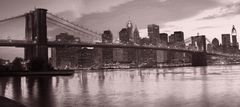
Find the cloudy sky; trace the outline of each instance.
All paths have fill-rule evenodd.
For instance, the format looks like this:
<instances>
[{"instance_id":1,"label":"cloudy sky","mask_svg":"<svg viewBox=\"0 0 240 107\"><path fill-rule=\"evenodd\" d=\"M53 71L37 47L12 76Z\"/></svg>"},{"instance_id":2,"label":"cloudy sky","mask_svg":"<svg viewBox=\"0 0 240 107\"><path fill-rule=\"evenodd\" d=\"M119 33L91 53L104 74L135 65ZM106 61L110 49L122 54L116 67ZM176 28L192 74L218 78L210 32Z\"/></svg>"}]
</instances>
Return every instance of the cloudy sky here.
<instances>
[{"instance_id":1,"label":"cloudy sky","mask_svg":"<svg viewBox=\"0 0 240 107\"><path fill-rule=\"evenodd\" d=\"M240 28L240 0L0 0L0 19L2 19L20 14L27 12L35 7L46 8L50 12L58 15L81 25L88 27L88 28L101 33L105 30L108 29L112 31L116 40L118 36L118 33L122 28L126 26L127 21L130 20L137 26L141 33L142 38L147 36L146 28L148 24L156 24L160 26L160 31L161 33L165 32L169 34L173 33L175 31L184 31L186 38L197 35L198 32L203 35L205 35L211 40L215 37L220 38L222 33L231 33L231 29L232 25L235 25L237 30ZM2 48L0 56L9 58L14 53L5 55ZM16 36L10 38L25 38L19 36L16 34L11 34ZM6 38L2 34L0 38ZM18 28L23 30L24 34L24 28ZM238 42L240 39L238 36ZM0 27L1 29L1 22Z\"/></svg>"}]
</instances>

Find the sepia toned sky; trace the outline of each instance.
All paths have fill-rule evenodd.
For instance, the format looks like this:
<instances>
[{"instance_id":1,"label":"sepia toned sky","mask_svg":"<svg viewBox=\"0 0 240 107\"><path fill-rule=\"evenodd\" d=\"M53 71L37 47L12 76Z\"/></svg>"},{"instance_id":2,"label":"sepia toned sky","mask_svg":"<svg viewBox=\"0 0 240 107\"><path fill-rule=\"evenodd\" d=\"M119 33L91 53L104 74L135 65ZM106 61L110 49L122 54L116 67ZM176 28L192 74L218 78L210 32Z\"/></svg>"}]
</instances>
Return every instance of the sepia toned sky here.
<instances>
[{"instance_id":1,"label":"sepia toned sky","mask_svg":"<svg viewBox=\"0 0 240 107\"><path fill-rule=\"evenodd\" d=\"M116 40L118 37L118 33L122 28L126 26L127 21L130 20L137 26L140 31L142 37L147 37L147 32L146 28L148 24L156 24L160 26L160 31L161 33L165 32L169 34L173 33L175 31L184 31L185 39L191 36L195 36L198 32L203 35L205 35L211 40L215 37L219 38L220 41L221 34L226 33L231 33L231 29L232 25L235 25L238 32L240 25L240 0L0 0L0 20L9 17L21 14L29 11L34 9L35 7L40 8L46 8L50 12L58 15L81 25L88 27L88 28L101 33L105 30L108 29L112 31ZM1 53L5 53L0 50L0 55L5 57L5 54L2 55ZM18 37L16 34L12 34ZM240 39L238 36L238 42ZM15 38L14 36L10 38ZM1 23L0 26L1 29Z\"/></svg>"}]
</instances>

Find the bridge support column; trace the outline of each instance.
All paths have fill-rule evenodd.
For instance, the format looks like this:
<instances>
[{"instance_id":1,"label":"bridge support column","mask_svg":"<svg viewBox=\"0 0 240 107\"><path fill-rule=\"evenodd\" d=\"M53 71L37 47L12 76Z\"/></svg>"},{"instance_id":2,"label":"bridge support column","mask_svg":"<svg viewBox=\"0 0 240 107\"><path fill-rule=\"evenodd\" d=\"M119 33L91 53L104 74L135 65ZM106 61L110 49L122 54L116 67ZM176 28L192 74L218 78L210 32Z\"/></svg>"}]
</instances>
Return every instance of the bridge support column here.
<instances>
[{"instance_id":1,"label":"bridge support column","mask_svg":"<svg viewBox=\"0 0 240 107\"><path fill-rule=\"evenodd\" d=\"M36 35L37 39L36 38L37 44L35 50L36 48L36 57L40 58L42 59L44 63L43 64L43 70L47 70L48 62L48 55L47 38L47 29L46 18L47 10L45 9L36 9L34 12L34 23Z\"/></svg>"},{"instance_id":2,"label":"bridge support column","mask_svg":"<svg viewBox=\"0 0 240 107\"><path fill-rule=\"evenodd\" d=\"M42 64L42 70L47 70L48 66L48 55L47 38L47 29L46 18L47 10L45 9L35 9L35 10L30 12L27 14L26 15L26 26L25 30L26 40L28 41L32 41L37 44L36 45L32 47L26 47L25 50L25 59L28 60L32 60L33 58L37 58L41 59L43 63Z\"/></svg>"},{"instance_id":3,"label":"bridge support column","mask_svg":"<svg viewBox=\"0 0 240 107\"><path fill-rule=\"evenodd\" d=\"M35 37L36 35L34 31L35 31L34 29L34 25L33 20L34 22L34 17L33 12L29 12L31 13L27 13L25 16L25 23L26 21L25 26L25 37L26 41L35 41ZM34 47L25 47L24 50L24 59L26 60L30 60L35 57L36 57L35 54L36 54L35 49Z\"/></svg>"},{"instance_id":4,"label":"bridge support column","mask_svg":"<svg viewBox=\"0 0 240 107\"><path fill-rule=\"evenodd\" d=\"M207 56L206 52L194 52L196 53L192 53L192 66L207 66Z\"/></svg>"}]
</instances>

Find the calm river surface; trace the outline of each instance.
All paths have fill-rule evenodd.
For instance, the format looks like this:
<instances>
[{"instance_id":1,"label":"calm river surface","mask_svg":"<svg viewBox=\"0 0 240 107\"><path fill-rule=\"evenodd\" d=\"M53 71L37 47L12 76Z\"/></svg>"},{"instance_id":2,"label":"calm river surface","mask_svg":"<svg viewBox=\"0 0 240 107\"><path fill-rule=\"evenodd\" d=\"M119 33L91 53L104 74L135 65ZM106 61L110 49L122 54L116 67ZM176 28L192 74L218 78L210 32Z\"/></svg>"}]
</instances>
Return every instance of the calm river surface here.
<instances>
[{"instance_id":1,"label":"calm river surface","mask_svg":"<svg viewBox=\"0 0 240 107\"><path fill-rule=\"evenodd\" d=\"M16 100L29 107L240 107L240 65L226 65L224 66L192 67L171 68L161 69L134 69L112 70L97 71L93 72L87 71L78 71L72 76L62 76L50 77L46 76L38 77L0 77L0 95Z\"/></svg>"}]
</instances>

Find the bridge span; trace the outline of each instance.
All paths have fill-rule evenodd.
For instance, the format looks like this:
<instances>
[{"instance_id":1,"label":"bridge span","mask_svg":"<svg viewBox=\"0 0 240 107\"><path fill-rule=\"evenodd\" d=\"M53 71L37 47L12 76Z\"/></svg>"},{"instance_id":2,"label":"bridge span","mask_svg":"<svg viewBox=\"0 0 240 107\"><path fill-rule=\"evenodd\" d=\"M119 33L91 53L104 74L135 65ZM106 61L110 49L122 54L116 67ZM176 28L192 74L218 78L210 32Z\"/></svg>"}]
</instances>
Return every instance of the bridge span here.
<instances>
[{"instance_id":1,"label":"bridge span","mask_svg":"<svg viewBox=\"0 0 240 107\"><path fill-rule=\"evenodd\" d=\"M47 36L47 21L50 20L55 24L58 25L64 25L64 26L78 31L80 34L87 35L87 37L93 37L98 39L98 38L102 36L90 30L77 25L73 23L70 24L73 26L66 25L63 19L56 16L47 12L47 11L48 10L39 8L22 15L16 17L20 17L24 16L26 20L25 27L25 36L26 40L0 40L0 47L20 47L24 48L25 58L26 59L28 60L33 58L34 57L38 57L43 59L45 64L45 68L47 68L48 58L48 48L63 47L85 47L106 48L124 48L145 49L157 50L170 51L179 52L190 53L192 56L192 65L195 66L206 66L207 64L207 55L215 56L234 57L240 57L238 54L229 54L217 52L212 52L207 51L206 46L206 40L207 40L205 36L200 37L200 38L203 42L203 49L201 50L197 50L189 48L183 47L165 46L143 45L128 45L124 44L96 43L89 43L79 42L67 43L55 41L48 41ZM10 19L5 19L1 21L0 22L10 20L15 18L8 18ZM49 16L46 15L51 15ZM56 19L53 18L58 18Z\"/></svg>"},{"instance_id":2,"label":"bridge span","mask_svg":"<svg viewBox=\"0 0 240 107\"><path fill-rule=\"evenodd\" d=\"M175 48L167 46L150 46L132 45L121 44L107 43L87 43L77 42L69 43L54 41L48 41L46 45L47 45L48 48L65 47L86 47L103 48L125 48L142 49L150 49L154 50L171 51L179 52L192 53L201 53L205 51L201 50L196 50L184 48ZM0 40L0 47L17 47L22 48L29 47L33 47L37 45L37 43L33 41L19 40ZM240 55L238 54L230 54L218 52L208 52L207 50L206 54L209 55L215 56L236 57L240 57Z\"/></svg>"}]
</instances>

